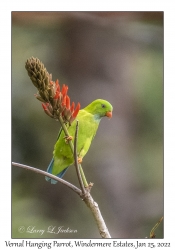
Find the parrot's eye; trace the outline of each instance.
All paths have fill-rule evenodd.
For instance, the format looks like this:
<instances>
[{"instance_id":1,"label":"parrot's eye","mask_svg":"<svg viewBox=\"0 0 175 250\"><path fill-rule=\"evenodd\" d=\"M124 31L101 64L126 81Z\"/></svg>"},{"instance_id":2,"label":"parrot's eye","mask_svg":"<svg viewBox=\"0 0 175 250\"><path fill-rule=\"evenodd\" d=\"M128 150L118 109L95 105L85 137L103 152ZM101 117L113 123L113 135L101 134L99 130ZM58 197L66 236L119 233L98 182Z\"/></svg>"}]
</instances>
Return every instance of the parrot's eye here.
<instances>
[{"instance_id":1,"label":"parrot's eye","mask_svg":"<svg viewBox=\"0 0 175 250\"><path fill-rule=\"evenodd\" d=\"M103 104L101 104L102 108L103 108L107 107Z\"/></svg>"}]
</instances>

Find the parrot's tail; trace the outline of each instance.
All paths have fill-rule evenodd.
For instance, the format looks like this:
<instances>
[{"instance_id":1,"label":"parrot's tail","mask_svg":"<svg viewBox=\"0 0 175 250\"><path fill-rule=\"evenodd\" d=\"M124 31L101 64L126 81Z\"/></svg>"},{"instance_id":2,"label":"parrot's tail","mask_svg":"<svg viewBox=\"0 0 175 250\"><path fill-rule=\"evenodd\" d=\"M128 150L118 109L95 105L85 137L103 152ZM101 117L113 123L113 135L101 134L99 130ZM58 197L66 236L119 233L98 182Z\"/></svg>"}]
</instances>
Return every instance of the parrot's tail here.
<instances>
[{"instance_id":1,"label":"parrot's tail","mask_svg":"<svg viewBox=\"0 0 175 250\"><path fill-rule=\"evenodd\" d=\"M48 174L49 173L52 174L52 170L54 161L53 157L47 169ZM52 185L53 184L56 184L58 182L56 180L52 179L49 177L45 176L46 181L50 181ZM57 177L62 178L66 171L67 171L68 167L63 170L63 171L56 175Z\"/></svg>"}]
</instances>

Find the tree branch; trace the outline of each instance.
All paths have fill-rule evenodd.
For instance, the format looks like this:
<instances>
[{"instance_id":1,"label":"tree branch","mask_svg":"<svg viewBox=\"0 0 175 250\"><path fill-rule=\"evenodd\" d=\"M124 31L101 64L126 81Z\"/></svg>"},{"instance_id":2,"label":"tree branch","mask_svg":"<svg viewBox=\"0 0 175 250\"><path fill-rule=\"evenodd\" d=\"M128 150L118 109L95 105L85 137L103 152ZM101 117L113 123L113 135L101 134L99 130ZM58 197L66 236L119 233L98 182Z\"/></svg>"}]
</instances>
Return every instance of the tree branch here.
<instances>
[{"instance_id":1,"label":"tree branch","mask_svg":"<svg viewBox=\"0 0 175 250\"><path fill-rule=\"evenodd\" d=\"M78 178L83 195L84 193L85 195L86 191L83 184L82 177L80 171L79 164L78 164L77 149L77 145L78 133L78 129L79 123L77 119L76 128L74 142L74 154L75 166Z\"/></svg>"},{"instance_id":2,"label":"tree branch","mask_svg":"<svg viewBox=\"0 0 175 250\"><path fill-rule=\"evenodd\" d=\"M72 184L54 175L48 173L42 170L32 167L23 164L12 162L12 165L15 166L29 170L33 171L36 173L41 174L48 177L56 180L60 182L68 187L72 190L77 193L90 209L94 217L98 227L100 234L102 238L111 238L111 237L104 221L97 203L95 202L89 192L86 191L85 195L84 193L83 195L82 191Z\"/></svg>"},{"instance_id":3,"label":"tree branch","mask_svg":"<svg viewBox=\"0 0 175 250\"><path fill-rule=\"evenodd\" d=\"M82 194L81 190L72 184L66 181L65 180L58 177L42 170L29 166L23 164L12 162L12 165L15 166L29 170L30 170L48 177L56 180L57 181L58 181L65 185L71 189L79 195L81 196Z\"/></svg>"},{"instance_id":4,"label":"tree branch","mask_svg":"<svg viewBox=\"0 0 175 250\"><path fill-rule=\"evenodd\" d=\"M99 231L100 234L102 238L111 238L110 234L107 227L106 226L105 222L102 216L98 205L93 199L89 192L88 191L85 197L84 201L88 207L89 207L94 217L98 227Z\"/></svg>"}]
</instances>

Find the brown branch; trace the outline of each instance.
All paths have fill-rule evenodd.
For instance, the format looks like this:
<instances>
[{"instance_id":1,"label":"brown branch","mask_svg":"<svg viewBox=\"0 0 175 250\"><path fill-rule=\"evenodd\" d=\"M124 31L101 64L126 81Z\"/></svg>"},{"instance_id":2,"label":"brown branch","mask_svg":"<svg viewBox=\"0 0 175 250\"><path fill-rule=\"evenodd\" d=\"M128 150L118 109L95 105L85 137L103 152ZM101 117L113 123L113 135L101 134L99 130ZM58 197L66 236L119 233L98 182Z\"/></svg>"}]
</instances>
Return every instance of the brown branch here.
<instances>
[{"instance_id":1,"label":"brown branch","mask_svg":"<svg viewBox=\"0 0 175 250\"><path fill-rule=\"evenodd\" d=\"M82 192L83 196L86 192L86 191L83 184L82 178L79 167L77 153L77 147L78 131L78 126L79 124L77 119L76 128L75 134L74 145L74 154L75 166L77 174L77 175L80 185Z\"/></svg>"},{"instance_id":2,"label":"brown branch","mask_svg":"<svg viewBox=\"0 0 175 250\"><path fill-rule=\"evenodd\" d=\"M58 181L65 185L71 189L79 195L81 196L82 194L81 190L72 184L66 181L65 180L58 177L42 170L29 166L23 164L12 162L12 165L15 166L20 167L25 169L30 170L43 175L56 180L57 181Z\"/></svg>"},{"instance_id":3,"label":"brown branch","mask_svg":"<svg viewBox=\"0 0 175 250\"><path fill-rule=\"evenodd\" d=\"M111 238L111 237L104 221L97 203L95 202L89 192L85 191L87 192L83 195L81 190L72 184L54 175L48 173L42 170L32 167L23 164L12 162L12 165L15 166L29 170L33 171L36 173L41 174L48 177L56 180L60 182L68 187L79 195L90 209L94 217L98 227L100 234L102 238Z\"/></svg>"},{"instance_id":4,"label":"brown branch","mask_svg":"<svg viewBox=\"0 0 175 250\"><path fill-rule=\"evenodd\" d=\"M84 201L86 204L90 209L94 217L98 227L99 231L100 234L102 238L111 238L110 234L107 227L106 226L105 222L102 216L98 205L93 199L89 192L87 192L85 197L84 200Z\"/></svg>"}]
</instances>

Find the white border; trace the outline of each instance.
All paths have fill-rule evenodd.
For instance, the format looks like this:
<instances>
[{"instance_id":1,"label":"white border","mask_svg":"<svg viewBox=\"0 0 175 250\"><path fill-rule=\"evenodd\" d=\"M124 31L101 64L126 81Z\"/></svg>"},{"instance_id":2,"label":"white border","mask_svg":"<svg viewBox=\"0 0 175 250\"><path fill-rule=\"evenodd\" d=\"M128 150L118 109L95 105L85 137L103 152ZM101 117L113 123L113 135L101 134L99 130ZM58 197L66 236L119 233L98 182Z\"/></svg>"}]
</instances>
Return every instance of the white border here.
<instances>
[{"instance_id":1,"label":"white border","mask_svg":"<svg viewBox=\"0 0 175 250\"><path fill-rule=\"evenodd\" d=\"M175 181L175 137L175 107L174 103L175 97L175 45L175 13L174 15L175 3L172 1L120 1L65 1L54 1L50 0L49 2L43 1L8 1L1 3L1 13L0 17L1 35L0 43L1 53L1 114L1 125L0 130L1 146L0 150L1 154L1 180L0 182L1 202L0 222L1 220L0 232L1 238L0 245L4 250L5 246L4 240L11 240L11 177L10 167L11 135L11 104L10 106L11 92L11 11L30 11L62 11L73 11L77 10L86 11L152 11L164 11L164 56L164 73L165 77L164 82L164 148L165 190L165 196L164 203L165 211L164 226L165 224L164 240L159 240L159 242L171 242L171 249L175 249L174 223L175 219L175 207L174 203ZM99 240L93 240L93 242L99 242ZM18 240L12 240L14 242L18 242ZM133 240L127 240L131 242ZM144 242L142 239L140 242ZM158 240L153 241L157 242Z\"/></svg>"}]
</instances>

